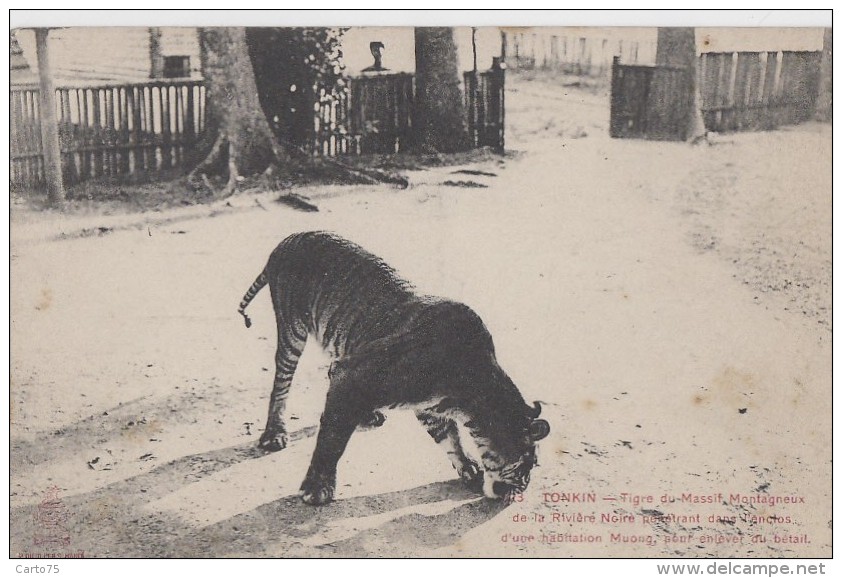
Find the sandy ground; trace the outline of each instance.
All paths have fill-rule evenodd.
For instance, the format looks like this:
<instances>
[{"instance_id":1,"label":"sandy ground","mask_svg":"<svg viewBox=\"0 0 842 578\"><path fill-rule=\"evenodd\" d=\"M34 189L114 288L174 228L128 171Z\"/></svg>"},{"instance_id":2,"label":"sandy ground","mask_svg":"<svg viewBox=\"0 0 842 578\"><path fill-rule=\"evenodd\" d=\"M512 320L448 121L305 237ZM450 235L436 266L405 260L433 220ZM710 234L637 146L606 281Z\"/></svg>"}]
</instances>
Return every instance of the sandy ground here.
<instances>
[{"instance_id":1,"label":"sandy ground","mask_svg":"<svg viewBox=\"0 0 842 578\"><path fill-rule=\"evenodd\" d=\"M408 190L364 186L305 190L321 211L305 214L274 203L270 194L234 197L228 204L128 215L63 215L12 211L11 556L77 552L89 557L440 556L826 557L831 555L831 126L812 124L766 133L715 136L709 146L608 139L605 95L511 77L507 108L509 156L469 168L489 175L455 173L459 166L412 173ZM553 432L540 445L540 465L523 500L506 508L463 490L446 458L409 415L393 411L382 428L355 434L340 464L337 502L319 509L302 505L295 494L307 468L326 388L326 358L309 348L299 368L289 406L294 442L283 452L265 455L254 449L265 418L274 350L273 318L267 294L256 299L250 311L256 326L245 330L235 307L276 243L292 231L333 229L382 256L422 291L464 301L480 313L494 335L499 359L528 400L541 399ZM62 520L58 527L44 524L47 509ZM485 187L442 185L467 180ZM43 543L45 532L62 543Z\"/></svg>"}]
</instances>

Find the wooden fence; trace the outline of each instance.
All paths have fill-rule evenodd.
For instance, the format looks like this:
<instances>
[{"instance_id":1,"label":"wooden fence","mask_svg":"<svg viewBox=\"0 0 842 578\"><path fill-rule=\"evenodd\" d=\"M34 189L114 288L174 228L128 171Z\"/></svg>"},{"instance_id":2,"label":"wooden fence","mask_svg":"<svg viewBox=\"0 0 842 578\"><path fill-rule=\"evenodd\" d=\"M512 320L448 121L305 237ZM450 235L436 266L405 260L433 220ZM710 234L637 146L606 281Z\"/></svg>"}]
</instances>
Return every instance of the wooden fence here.
<instances>
[{"instance_id":1,"label":"wooden fence","mask_svg":"<svg viewBox=\"0 0 842 578\"><path fill-rule=\"evenodd\" d=\"M410 143L412 126L413 88L413 75L408 73L398 73L373 76L363 76L346 79L347 90L341 91L320 89L317 106L313 153L321 155L386 153L390 154L407 149Z\"/></svg>"},{"instance_id":2,"label":"wooden fence","mask_svg":"<svg viewBox=\"0 0 842 578\"><path fill-rule=\"evenodd\" d=\"M729 52L702 54L698 64L697 77L701 102L700 106L706 129L717 132L767 130L783 125L798 123L812 118L818 94L821 52ZM682 140L686 137L687 115L692 114L692 95L686 70L657 66L620 65L616 58L612 74L610 131L613 137L621 137Z\"/></svg>"},{"instance_id":3,"label":"wooden fence","mask_svg":"<svg viewBox=\"0 0 842 578\"><path fill-rule=\"evenodd\" d=\"M68 184L101 177L145 178L185 165L205 124L205 90L201 81L163 81L156 82L56 88L56 100L63 175ZM37 86L10 87L10 184L15 187L41 187L45 183L40 128L41 115Z\"/></svg>"},{"instance_id":4,"label":"wooden fence","mask_svg":"<svg viewBox=\"0 0 842 578\"><path fill-rule=\"evenodd\" d=\"M702 54L699 64L699 75L702 111L707 129L718 132L769 129L782 125L800 123L812 117L818 95L821 52L793 52L731 52Z\"/></svg>"},{"instance_id":5,"label":"wooden fence","mask_svg":"<svg viewBox=\"0 0 842 578\"><path fill-rule=\"evenodd\" d=\"M172 81L57 88L56 94L63 176L68 185L96 178L146 179L191 166L196 146L206 124L205 89L202 81ZM346 90L317 90L314 111L312 140L308 152L322 156L379 153L389 154L407 150L413 137L414 78L412 74L400 73L346 79ZM44 164L42 150L38 88L31 86L10 87L10 185L14 188L42 188L44 184ZM498 67L476 75L465 72L467 109L471 143L476 147L489 146L502 150L504 131L503 70Z\"/></svg>"},{"instance_id":6,"label":"wooden fence","mask_svg":"<svg viewBox=\"0 0 842 578\"><path fill-rule=\"evenodd\" d=\"M552 71L580 76L603 77L610 74L613 58L618 55L625 64L655 64L656 38L654 34L643 29L580 29L550 28L545 30L506 33L504 41L507 65L510 70L537 70Z\"/></svg>"},{"instance_id":7,"label":"wooden fence","mask_svg":"<svg viewBox=\"0 0 842 578\"><path fill-rule=\"evenodd\" d=\"M389 154L409 150L413 137L414 76L408 72L357 77L346 79L346 89L341 91L319 89L316 106L315 128L311 153L317 155L332 156L346 154ZM490 146L501 151L504 145L504 70L499 66L477 74L465 72L465 101L470 144L474 147Z\"/></svg>"},{"instance_id":8,"label":"wooden fence","mask_svg":"<svg viewBox=\"0 0 842 578\"><path fill-rule=\"evenodd\" d=\"M469 141L472 148L489 147L502 151L505 144L505 76L499 60L495 58L495 65L490 70L482 72L464 72L465 89L465 106L468 116L468 131Z\"/></svg>"},{"instance_id":9,"label":"wooden fence","mask_svg":"<svg viewBox=\"0 0 842 578\"><path fill-rule=\"evenodd\" d=\"M352 133L349 127L349 119L351 115L351 110L349 94L346 90L326 89L322 87L317 90L317 101L315 107L314 130L309 152L317 156L357 155L362 153L361 140L362 135Z\"/></svg>"}]
</instances>

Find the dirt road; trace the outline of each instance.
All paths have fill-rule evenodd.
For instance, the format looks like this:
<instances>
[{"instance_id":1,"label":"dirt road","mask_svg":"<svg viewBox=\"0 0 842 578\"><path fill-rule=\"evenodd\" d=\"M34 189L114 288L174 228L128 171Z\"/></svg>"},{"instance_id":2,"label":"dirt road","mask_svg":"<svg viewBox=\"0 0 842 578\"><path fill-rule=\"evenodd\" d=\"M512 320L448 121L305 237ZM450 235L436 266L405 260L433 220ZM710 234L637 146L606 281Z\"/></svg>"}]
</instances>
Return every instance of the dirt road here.
<instances>
[{"instance_id":1,"label":"dirt road","mask_svg":"<svg viewBox=\"0 0 842 578\"><path fill-rule=\"evenodd\" d=\"M597 96L515 81L509 98L510 147L521 151L497 162L412 173L410 188L352 187L305 190L321 211L304 214L272 202L272 195L234 197L229 205L119 216L12 215L11 551L14 557L55 549L99 557L514 555L573 557L596 556L827 556L831 555L830 126L810 125L773 132L717 137L713 146L610 140L604 131L608 113ZM307 467L326 387L326 358L307 349L289 404L295 443L271 456L255 451L271 384L274 337L270 300L264 294L252 304L253 329L244 329L236 305L276 243L294 230L335 230L383 257L422 291L467 302L492 330L501 363L529 400L542 400L553 431L540 445L540 465L523 500L504 509L461 488L448 461L411 416L394 411L381 429L355 434L340 464L337 503L314 510L295 497ZM65 520L61 546L42 543L44 507L61 510ZM455 173L461 167L488 174Z\"/></svg>"}]
</instances>

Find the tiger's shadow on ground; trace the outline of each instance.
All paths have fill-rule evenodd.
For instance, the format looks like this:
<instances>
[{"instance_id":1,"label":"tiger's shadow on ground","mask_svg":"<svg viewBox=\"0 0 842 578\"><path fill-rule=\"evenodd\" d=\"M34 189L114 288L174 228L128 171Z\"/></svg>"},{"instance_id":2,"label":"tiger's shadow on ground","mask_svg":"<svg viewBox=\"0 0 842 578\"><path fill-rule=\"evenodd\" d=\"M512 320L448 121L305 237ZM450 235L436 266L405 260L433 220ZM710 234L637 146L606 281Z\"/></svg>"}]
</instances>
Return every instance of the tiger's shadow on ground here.
<instances>
[{"instance_id":1,"label":"tiger's shadow on ground","mask_svg":"<svg viewBox=\"0 0 842 578\"><path fill-rule=\"evenodd\" d=\"M457 545L462 535L488 521L506 509L501 502L484 499L466 489L458 479L428 484L404 490L345 499L315 508L301 502L297 496L288 496L263 505L203 529L200 533L209 536L237 534L241 536L228 552L218 552L217 555L240 556L258 556L262 555L300 557L320 556L351 557L393 557L424 556L439 548Z\"/></svg>"},{"instance_id":2,"label":"tiger's shadow on ground","mask_svg":"<svg viewBox=\"0 0 842 578\"><path fill-rule=\"evenodd\" d=\"M88 492L62 498L67 509L78 522L73 530L75 546L91 553L116 557L345 556L405 556L454 544L468 531L488 521L505 509L502 503L484 499L465 488L459 480L437 482L398 491L341 499L324 506L316 507L303 504L297 495L285 496L205 527L195 527L171 513L147 511L147 505L233 466L269 455L251 442L180 457L145 472ZM12 523L23 526L23 535L31 535L34 506L22 506L11 510ZM310 426L290 433L291 442L315 436L318 426Z\"/></svg>"}]
</instances>

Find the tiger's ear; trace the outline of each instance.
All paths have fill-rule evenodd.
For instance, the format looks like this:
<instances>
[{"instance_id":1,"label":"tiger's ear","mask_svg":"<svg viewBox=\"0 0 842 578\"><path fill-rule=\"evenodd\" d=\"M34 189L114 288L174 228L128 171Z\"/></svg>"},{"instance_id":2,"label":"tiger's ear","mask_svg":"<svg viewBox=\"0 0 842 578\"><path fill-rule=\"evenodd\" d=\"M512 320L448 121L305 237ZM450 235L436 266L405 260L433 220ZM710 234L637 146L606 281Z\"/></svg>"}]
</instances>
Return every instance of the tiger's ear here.
<instances>
[{"instance_id":1,"label":"tiger's ear","mask_svg":"<svg viewBox=\"0 0 842 578\"><path fill-rule=\"evenodd\" d=\"M545 438L550 432L550 427L548 421L541 419L536 419L529 424L529 434L532 441L538 441Z\"/></svg>"}]
</instances>

